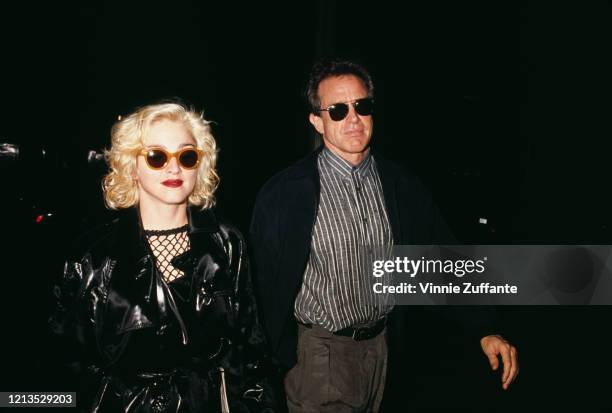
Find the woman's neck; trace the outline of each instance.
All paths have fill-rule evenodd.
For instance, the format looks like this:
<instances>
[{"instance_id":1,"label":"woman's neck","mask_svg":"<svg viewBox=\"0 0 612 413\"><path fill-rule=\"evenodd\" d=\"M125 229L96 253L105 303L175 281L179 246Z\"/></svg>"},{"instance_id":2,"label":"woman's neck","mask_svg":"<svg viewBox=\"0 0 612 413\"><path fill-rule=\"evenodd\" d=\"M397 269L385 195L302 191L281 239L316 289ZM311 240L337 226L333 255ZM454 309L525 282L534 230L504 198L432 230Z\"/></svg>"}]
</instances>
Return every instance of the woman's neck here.
<instances>
[{"instance_id":1,"label":"woman's neck","mask_svg":"<svg viewBox=\"0 0 612 413\"><path fill-rule=\"evenodd\" d=\"M140 204L138 207L143 228L149 230L163 230L175 228L183 226L188 223L187 210L186 204L176 205L146 205Z\"/></svg>"}]
</instances>

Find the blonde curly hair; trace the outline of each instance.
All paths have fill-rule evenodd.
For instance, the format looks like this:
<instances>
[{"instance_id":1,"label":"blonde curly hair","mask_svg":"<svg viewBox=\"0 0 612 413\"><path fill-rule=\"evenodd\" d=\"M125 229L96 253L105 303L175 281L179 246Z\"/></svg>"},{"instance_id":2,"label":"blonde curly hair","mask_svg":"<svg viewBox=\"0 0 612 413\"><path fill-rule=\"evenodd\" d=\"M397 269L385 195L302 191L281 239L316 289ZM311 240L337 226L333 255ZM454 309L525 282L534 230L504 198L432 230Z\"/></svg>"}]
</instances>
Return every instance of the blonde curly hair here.
<instances>
[{"instance_id":1,"label":"blonde curly hair","mask_svg":"<svg viewBox=\"0 0 612 413\"><path fill-rule=\"evenodd\" d=\"M139 152L144 148L144 138L150 125L157 120L164 119L182 122L191 133L196 142L196 146L205 153L198 167L196 183L193 191L188 199L189 204L199 206L204 209L212 207L215 202L214 193L219 183L219 178L216 172L217 149L215 140L211 133L210 122L204 119L203 114L177 103L165 103L141 107L134 112L116 122L111 129L111 149L105 151L105 157L110 171L103 179L102 184L106 206L112 209L130 208L139 202L137 185L134 179L136 171L136 162Z\"/></svg>"}]
</instances>

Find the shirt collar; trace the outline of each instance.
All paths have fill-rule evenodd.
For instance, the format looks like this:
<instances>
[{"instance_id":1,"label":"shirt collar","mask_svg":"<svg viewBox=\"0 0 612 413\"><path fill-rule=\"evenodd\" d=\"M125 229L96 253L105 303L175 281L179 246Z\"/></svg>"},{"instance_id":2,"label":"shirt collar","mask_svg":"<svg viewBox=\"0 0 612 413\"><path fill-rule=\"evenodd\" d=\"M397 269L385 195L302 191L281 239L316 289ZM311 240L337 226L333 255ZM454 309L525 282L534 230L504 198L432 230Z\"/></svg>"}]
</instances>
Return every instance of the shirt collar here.
<instances>
[{"instance_id":1,"label":"shirt collar","mask_svg":"<svg viewBox=\"0 0 612 413\"><path fill-rule=\"evenodd\" d=\"M332 172L344 177L351 177L351 175L358 177L360 179L364 178L371 168L372 162L372 157L369 149L364 159L359 164L354 166L349 162L334 153L326 147L324 147L319 156L329 168Z\"/></svg>"}]
</instances>

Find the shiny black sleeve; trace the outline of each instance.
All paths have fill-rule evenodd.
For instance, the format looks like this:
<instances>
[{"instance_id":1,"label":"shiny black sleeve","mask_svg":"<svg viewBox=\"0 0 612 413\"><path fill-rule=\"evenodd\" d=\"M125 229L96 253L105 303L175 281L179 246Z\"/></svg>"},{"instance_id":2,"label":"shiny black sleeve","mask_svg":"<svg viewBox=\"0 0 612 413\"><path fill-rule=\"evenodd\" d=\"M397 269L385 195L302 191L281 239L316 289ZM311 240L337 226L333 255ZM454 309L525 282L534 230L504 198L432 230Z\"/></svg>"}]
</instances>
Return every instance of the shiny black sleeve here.
<instances>
[{"instance_id":1,"label":"shiny black sleeve","mask_svg":"<svg viewBox=\"0 0 612 413\"><path fill-rule=\"evenodd\" d=\"M230 262L231 270L235 276L235 333L230 357L226 359L228 379L228 391L234 397L230 397L230 410L257 412L272 412L285 411L285 406L280 376L280 369L268 355L265 335L260 323L259 314L252 281L245 241L239 231L230 231L228 235L232 250L230 254Z\"/></svg>"},{"instance_id":2,"label":"shiny black sleeve","mask_svg":"<svg viewBox=\"0 0 612 413\"><path fill-rule=\"evenodd\" d=\"M76 260L69 260L65 262L62 274L54 280L51 292L51 312L47 321L49 341L46 346L49 354L48 361L54 368L59 370L59 376L66 380L74 379L82 370L82 361L84 357L82 350L83 331L78 321L77 306L78 299L82 286L82 265Z\"/></svg>"}]
</instances>

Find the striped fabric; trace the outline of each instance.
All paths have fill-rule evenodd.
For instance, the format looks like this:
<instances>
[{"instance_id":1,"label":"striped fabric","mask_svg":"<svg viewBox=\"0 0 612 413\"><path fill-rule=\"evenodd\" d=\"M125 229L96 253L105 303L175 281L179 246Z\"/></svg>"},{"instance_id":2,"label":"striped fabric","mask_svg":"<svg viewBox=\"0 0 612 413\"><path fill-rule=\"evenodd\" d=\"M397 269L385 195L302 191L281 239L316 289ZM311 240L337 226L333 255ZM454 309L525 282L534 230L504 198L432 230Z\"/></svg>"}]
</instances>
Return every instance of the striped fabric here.
<instances>
[{"instance_id":1,"label":"striped fabric","mask_svg":"<svg viewBox=\"0 0 612 413\"><path fill-rule=\"evenodd\" d=\"M319 205L313 231L311 249L301 288L295 302L294 313L297 320L305 324L318 325L330 331L337 331L347 327L365 325L382 318L390 309L368 292L371 287L367 280L369 276L365 273L366 259L363 247L392 245L392 234L382 191L382 187L374 158L369 153L359 165L354 166L324 147L318 158L318 166L321 187Z\"/></svg>"}]
</instances>

